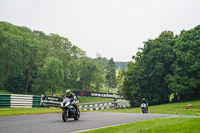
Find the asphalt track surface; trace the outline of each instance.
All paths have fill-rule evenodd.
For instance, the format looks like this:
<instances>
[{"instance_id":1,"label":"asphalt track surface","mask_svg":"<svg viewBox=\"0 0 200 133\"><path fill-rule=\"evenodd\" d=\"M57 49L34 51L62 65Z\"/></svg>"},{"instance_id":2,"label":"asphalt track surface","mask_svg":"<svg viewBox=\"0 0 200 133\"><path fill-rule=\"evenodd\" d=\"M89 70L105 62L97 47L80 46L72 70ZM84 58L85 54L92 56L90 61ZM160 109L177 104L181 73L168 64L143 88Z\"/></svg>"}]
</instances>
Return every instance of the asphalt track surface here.
<instances>
[{"instance_id":1,"label":"asphalt track surface","mask_svg":"<svg viewBox=\"0 0 200 133\"><path fill-rule=\"evenodd\" d=\"M157 118L161 118L178 117L178 115L155 114L146 114L124 113L116 113L94 112L81 112L81 116L79 120L75 121L74 119L68 119L68 121L67 122L63 122L61 117L61 113L43 114L30 115L10 116L0 117L0 133L64 133L81 131L91 129L99 128L104 127L121 124L140 121Z\"/></svg>"}]
</instances>

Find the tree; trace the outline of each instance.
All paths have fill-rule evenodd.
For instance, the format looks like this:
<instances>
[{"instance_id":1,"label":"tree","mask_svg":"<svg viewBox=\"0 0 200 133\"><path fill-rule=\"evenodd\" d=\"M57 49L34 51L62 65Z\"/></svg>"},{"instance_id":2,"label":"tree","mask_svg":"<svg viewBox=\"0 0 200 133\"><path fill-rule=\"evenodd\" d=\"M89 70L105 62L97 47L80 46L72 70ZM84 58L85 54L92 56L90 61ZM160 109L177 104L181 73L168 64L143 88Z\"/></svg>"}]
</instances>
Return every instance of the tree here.
<instances>
[{"instance_id":1,"label":"tree","mask_svg":"<svg viewBox=\"0 0 200 133\"><path fill-rule=\"evenodd\" d=\"M189 31L182 31L180 35L180 36L177 37L176 42L173 48L175 53L176 53L176 59L173 64L172 66L173 74L169 74L167 78L169 83L169 87L174 95L174 99L175 101L180 100L188 100L194 98L198 98L200 94L200 25Z\"/></svg>"},{"instance_id":2,"label":"tree","mask_svg":"<svg viewBox=\"0 0 200 133\"><path fill-rule=\"evenodd\" d=\"M16 72L11 74L8 79L6 83L6 87L8 90L13 92L14 93L23 93L24 91L24 90L26 83L25 76L22 71L16 71Z\"/></svg>"},{"instance_id":3,"label":"tree","mask_svg":"<svg viewBox=\"0 0 200 133\"><path fill-rule=\"evenodd\" d=\"M116 67L113 59L112 57L108 63L107 62L106 71L107 69L106 74L107 72L106 76L106 80L108 88L108 93L109 91L109 86L111 88L115 88L116 86L116 70L115 72Z\"/></svg>"},{"instance_id":4,"label":"tree","mask_svg":"<svg viewBox=\"0 0 200 133\"><path fill-rule=\"evenodd\" d=\"M34 86L33 84L34 88L33 87L34 92L46 93L44 92L48 91L51 91L52 95L57 90L62 89L63 83L64 74L63 67L63 62L58 59L54 57L47 57L49 58L45 59L45 63L41 69L40 69L38 73L38 77L39 78L35 79Z\"/></svg>"},{"instance_id":5,"label":"tree","mask_svg":"<svg viewBox=\"0 0 200 133\"><path fill-rule=\"evenodd\" d=\"M83 57L81 58L80 59L80 70L79 75L82 86L82 90L84 91L86 90L90 90L90 91L95 89L96 88L98 90L102 83L101 80L102 82L101 77L102 79L101 71L100 71L98 66L93 59L87 57Z\"/></svg>"},{"instance_id":6,"label":"tree","mask_svg":"<svg viewBox=\"0 0 200 133\"><path fill-rule=\"evenodd\" d=\"M123 69L119 71L116 79L117 83L118 92L121 96L122 94L122 90L125 76L125 72L127 72Z\"/></svg>"},{"instance_id":7,"label":"tree","mask_svg":"<svg viewBox=\"0 0 200 133\"><path fill-rule=\"evenodd\" d=\"M149 40L145 43L144 48L140 49L143 50L139 52L138 51L137 56L133 56L133 58L134 62L132 62L128 63L128 69L125 73L125 75L123 87L123 93L127 99L131 101L132 106L134 106L139 105L140 101L144 97L152 104L165 103L169 101L170 94L170 89L168 89L168 83L167 85L166 78L167 74L172 73L170 69L171 65L175 59L175 55L172 48L174 44L174 37L172 32L166 31L161 33L159 37L154 40Z\"/></svg>"}]
</instances>

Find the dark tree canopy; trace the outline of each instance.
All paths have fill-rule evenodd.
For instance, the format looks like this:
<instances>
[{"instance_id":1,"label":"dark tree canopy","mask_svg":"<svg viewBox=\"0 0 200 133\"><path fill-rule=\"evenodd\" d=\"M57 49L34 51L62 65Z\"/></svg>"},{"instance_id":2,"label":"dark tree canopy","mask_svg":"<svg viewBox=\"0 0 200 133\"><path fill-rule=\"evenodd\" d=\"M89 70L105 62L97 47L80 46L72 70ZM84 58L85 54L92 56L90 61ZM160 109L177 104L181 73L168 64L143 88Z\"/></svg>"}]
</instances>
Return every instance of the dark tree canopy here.
<instances>
[{"instance_id":1,"label":"dark tree canopy","mask_svg":"<svg viewBox=\"0 0 200 133\"><path fill-rule=\"evenodd\" d=\"M153 40L149 40L144 43L144 48L140 48L140 50L135 57L133 55L133 61L128 63L128 68L126 72L124 72L124 79L122 93L127 99L131 101L132 106L136 106L140 104L141 99L144 97L148 100L150 104L159 104L169 102L169 100L186 100L197 97L200 95L200 46L200 26L198 26L193 29L188 31L184 31L178 36L174 36L172 32L168 31L162 32L157 38Z\"/></svg>"}]
</instances>

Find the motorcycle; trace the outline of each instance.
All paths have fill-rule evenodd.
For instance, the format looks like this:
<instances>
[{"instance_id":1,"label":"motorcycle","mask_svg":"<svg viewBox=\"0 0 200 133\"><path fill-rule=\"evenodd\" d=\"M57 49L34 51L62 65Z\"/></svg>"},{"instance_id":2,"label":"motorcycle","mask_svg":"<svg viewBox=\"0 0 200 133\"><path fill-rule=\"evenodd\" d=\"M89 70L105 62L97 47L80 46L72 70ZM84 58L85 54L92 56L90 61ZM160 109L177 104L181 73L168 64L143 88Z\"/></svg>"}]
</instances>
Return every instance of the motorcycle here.
<instances>
[{"instance_id":1,"label":"motorcycle","mask_svg":"<svg viewBox=\"0 0 200 133\"><path fill-rule=\"evenodd\" d=\"M62 118L65 123L68 119L69 118L74 118L74 120L79 120L80 116L80 112L77 106L77 111L76 109L72 104L72 100L68 98L65 98L61 104L61 107L63 111L62 114Z\"/></svg>"},{"instance_id":2,"label":"motorcycle","mask_svg":"<svg viewBox=\"0 0 200 133\"><path fill-rule=\"evenodd\" d=\"M141 110L142 112L140 113L148 113L147 106L145 103L142 103L141 106Z\"/></svg>"}]
</instances>

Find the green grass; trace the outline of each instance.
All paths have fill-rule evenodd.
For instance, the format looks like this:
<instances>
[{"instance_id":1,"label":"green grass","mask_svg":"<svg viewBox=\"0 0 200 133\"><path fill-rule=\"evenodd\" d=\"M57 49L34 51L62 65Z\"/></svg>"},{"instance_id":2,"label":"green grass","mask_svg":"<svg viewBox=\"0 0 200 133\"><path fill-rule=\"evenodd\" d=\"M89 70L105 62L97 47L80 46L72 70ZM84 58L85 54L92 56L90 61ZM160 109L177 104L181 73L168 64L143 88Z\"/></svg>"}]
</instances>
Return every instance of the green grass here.
<instances>
[{"instance_id":1,"label":"green grass","mask_svg":"<svg viewBox=\"0 0 200 133\"><path fill-rule=\"evenodd\" d=\"M5 116L20 115L26 115L35 114L50 113L57 113L62 112L62 109L60 108L0 108L0 116Z\"/></svg>"},{"instance_id":2,"label":"green grass","mask_svg":"<svg viewBox=\"0 0 200 133\"><path fill-rule=\"evenodd\" d=\"M97 129L84 132L85 133L130 133L139 133L147 133L145 132L152 133L169 133L173 132L182 133L200 133L200 118L186 118L180 117L182 118L170 118L154 119L138 122L137 122L126 124L104 128ZM185 102L177 103L173 103L160 105L154 106L149 106L149 113L164 114L172 114L189 115L187 116L195 115L200 116L200 100L196 100L196 101ZM137 108L124 109L112 110L107 110L107 112L134 113L140 113L141 109L139 107ZM185 108L189 104L191 104L190 109Z\"/></svg>"},{"instance_id":3,"label":"green grass","mask_svg":"<svg viewBox=\"0 0 200 133\"><path fill-rule=\"evenodd\" d=\"M154 119L138 122L137 122L115 126L104 128L93 130L87 131L82 133L139 133L147 133L145 132L152 133L169 133L173 132L184 133L199 133L200 131L200 118L166 118L162 119Z\"/></svg>"},{"instance_id":4,"label":"green grass","mask_svg":"<svg viewBox=\"0 0 200 133\"><path fill-rule=\"evenodd\" d=\"M199 115L200 117L200 100L198 100L194 101L187 102L175 103L165 104L153 106L149 106L149 113L160 114L172 114L189 115ZM140 107L136 108L123 109L113 110L105 110L108 112L112 112L129 113L140 113L141 111ZM190 104L191 104L190 109L187 109L187 105Z\"/></svg>"},{"instance_id":5,"label":"green grass","mask_svg":"<svg viewBox=\"0 0 200 133\"><path fill-rule=\"evenodd\" d=\"M11 94L13 93L7 90L0 90L0 94Z\"/></svg>"},{"instance_id":6,"label":"green grass","mask_svg":"<svg viewBox=\"0 0 200 133\"><path fill-rule=\"evenodd\" d=\"M104 86L97 92L108 93L107 87L105 86ZM119 93L114 89L110 88L109 91L109 93Z\"/></svg>"},{"instance_id":7,"label":"green grass","mask_svg":"<svg viewBox=\"0 0 200 133\"><path fill-rule=\"evenodd\" d=\"M105 98L95 97L91 97L79 96L78 99L80 103L93 103L106 102L113 102L113 99L109 98Z\"/></svg>"}]
</instances>

